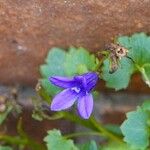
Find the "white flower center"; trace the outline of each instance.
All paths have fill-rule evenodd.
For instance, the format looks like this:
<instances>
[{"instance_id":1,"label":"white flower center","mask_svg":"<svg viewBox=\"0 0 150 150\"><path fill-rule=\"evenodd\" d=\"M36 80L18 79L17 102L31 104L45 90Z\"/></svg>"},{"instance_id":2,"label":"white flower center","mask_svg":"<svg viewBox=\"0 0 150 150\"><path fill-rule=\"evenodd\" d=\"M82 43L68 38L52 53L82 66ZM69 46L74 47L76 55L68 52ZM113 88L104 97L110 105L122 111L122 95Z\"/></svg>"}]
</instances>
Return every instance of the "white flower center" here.
<instances>
[{"instance_id":1,"label":"white flower center","mask_svg":"<svg viewBox=\"0 0 150 150\"><path fill-rule=\"evenodd\" d=\"M74 91L77 93L81 92L80 91L80 88L76 87L74 87L70 89Z\"/></svg>"}]
</instances>

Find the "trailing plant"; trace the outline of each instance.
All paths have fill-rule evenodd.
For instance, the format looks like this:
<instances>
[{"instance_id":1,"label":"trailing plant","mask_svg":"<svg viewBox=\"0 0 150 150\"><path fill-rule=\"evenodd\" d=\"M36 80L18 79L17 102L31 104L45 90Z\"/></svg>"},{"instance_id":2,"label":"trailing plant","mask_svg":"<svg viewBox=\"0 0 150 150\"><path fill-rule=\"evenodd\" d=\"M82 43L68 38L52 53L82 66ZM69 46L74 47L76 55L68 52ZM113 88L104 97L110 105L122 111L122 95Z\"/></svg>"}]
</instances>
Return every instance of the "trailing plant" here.
<instances>
[{"instance_id":1,"label":"trailing plant","mask_svg":"<svg viewBox=\"0 0 150 150\"><path fill-rule=\"evenodd\" d=\"M117 91L127 88L133 74L139 73L147 86L150 87L150 37L144 33L136 33L131 36L122 36L117 38L114 43L108 44L104 50L99 50L94 54L90 54L89 51L81 47L77 48L73 46L66 50L59 48L53 48L49 51L44 64L40 66L40 72L41 76L36 87L37 95L36 97L32 98L34 107L32 117L38 121L42 121L45 119L50 120L65 119L88 128L89 132L81 132L71 133L67 135L62 135L61 131L54 129L48 131L43 144L38 143L27 135L23 129L23 121L19 120L17 129L18 131L18 136L5 135L0 133L0 138L2 142L1 150L11 150L14 148L23 149L27 147L31 149L42 150L46 149L51 150L60 150L58 149L67 150L145 150L150 149L150 100L146 100L142 105L137 107L137 110L126 113L126 119L120 127L116 125L105 125L95 118L92 112L94 108L94 88L98 91L97 84L101 84L101 80L105 80L106 87L114 89ZM4 103L7 107L1 111L0 118L0 124L3 124L8 115L19 107L14 107L14 103L8 99L7 102L0 100L0 109L5 107L1 107ZM76 137L83 137L86 136L97 136L104 140L99 144L92 140L82 144L75 143L73 139ZM49 111L53 111L52 115L49 115ZM17 113L21 113L21 111L16 111Z\"/></svg>"}]
</instances>

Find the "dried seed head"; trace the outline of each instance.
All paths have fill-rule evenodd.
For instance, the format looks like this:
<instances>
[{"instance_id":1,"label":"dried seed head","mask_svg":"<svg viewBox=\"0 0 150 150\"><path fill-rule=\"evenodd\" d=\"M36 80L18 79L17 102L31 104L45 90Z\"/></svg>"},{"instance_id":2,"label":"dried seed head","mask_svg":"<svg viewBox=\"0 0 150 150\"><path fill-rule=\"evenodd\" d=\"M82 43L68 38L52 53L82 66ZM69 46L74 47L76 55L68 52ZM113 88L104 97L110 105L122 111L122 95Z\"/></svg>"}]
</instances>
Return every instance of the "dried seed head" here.
<instances>
[{"instance_id":1,"label":"dried seed head","mask_svg":"<svg viewBox=\"0 0 150 150\"><path fill-rule=\"evenodd\" d=\"M109 73L111 74L115 72L118 68L119 64L118 65L118 61L116 56L113 56L113 54L110 54L110 64Z\"/></svg>"},{"instance_id":2,"label":"dried seed head","mask_svg":"<svg viewBox=\"0 0 150 150\"><path fill-rule=\"evenodd\" d=\"M106 49L110 51L110 53L111 53L115 54L113 55L119 58L127 56L128 50L124 47L118 44L110 43L112 44L107 45Z\"/></svg>"},{"instance_id":3,"label":"dried seed head","mask_svg":"<svg viewBox=\"0 0 150 150\"><path fill-rule=\"evenodd\" d=\"M116 56L120 59L123 57L127 56L128 50L123 47L119 46L116 48Z\"/></svg>"}]
</instances>

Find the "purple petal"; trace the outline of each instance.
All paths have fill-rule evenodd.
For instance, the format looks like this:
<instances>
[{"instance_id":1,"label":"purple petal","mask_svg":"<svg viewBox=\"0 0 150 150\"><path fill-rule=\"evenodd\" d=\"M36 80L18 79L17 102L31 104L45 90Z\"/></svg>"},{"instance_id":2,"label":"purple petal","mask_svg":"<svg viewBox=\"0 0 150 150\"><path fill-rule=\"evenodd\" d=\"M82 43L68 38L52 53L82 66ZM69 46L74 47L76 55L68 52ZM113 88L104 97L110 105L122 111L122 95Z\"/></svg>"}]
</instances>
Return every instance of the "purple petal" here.
<instances>
[{"instance_id":1,"label":"purple petal","mask_svg":"<svg viewBox=\"0 0 150 150\"><path fill-rule=\"evenodd\" d=\"M78 104L77 105L79 114L81 114L79 115L85 119L88 119L90 116L92 112L93 108L93 98L91 94L88 94L84 96L83 97L78 99Z\"/></svg>"},{"instance_id":2,"label":"purple petal","mask_svg":"<svg viewBox=\"0 0 150 150\"><path fill-rule=\"evenodd\" d=\"M75 86L75 82L74 79L65 77L55 76L51 76L53 77L49 77L49 81L53 84L62 88L70 88L74 86Z\"/></svg>"},{"instance_id":3,"label":"purple petal","mask_svg":"<svg viewBox=\"0 0 150 150\"><path fill-rule=\"evenodd\" d=\"M98 80L98 76L97 73L94 72L90 72L83 75L85 77L87 85L87 91L90 92L95 86Z\"/></svg>"},{"instance_id":4,"label":"purple petal","mask_svg":"<svg viewBox=\"0 0 150 150\"><path fill-rule=\"evenodd\" d=\"M76 76L74 77L75 81L79 83L78 84L81 88L81 86L86 90L84 91L90 92L95 86L98 80L98 76L97 73L93 72L89 72L82 75L78 76Z\"/></svg>"},{"instance_id":5,"label":"purple petal","mask_svg":"<svg viewBox=\"0 0 150 150\"><path fill-rule=\"evenodd\" d=\"M79 94L75 92L76 91L69 89L65 89L67 90L63 90L62 92L55 96L51 104L51 110L56 111L58 111L66 109L70 107L74 104L75 100L77 100Z\"/></svg>"},{"instance_id":6,"label":"purple petal","mask_svg":"<svg viewBox=\"0 0 150 150\"><path fill-rule=\"evenodd\" d=\"M76 76L75 75L74 79L76 82L78 87L83 87L85 89L87 87L86 78L85 80L84 76L80 75Z\"/></svg>"}]
</instances>

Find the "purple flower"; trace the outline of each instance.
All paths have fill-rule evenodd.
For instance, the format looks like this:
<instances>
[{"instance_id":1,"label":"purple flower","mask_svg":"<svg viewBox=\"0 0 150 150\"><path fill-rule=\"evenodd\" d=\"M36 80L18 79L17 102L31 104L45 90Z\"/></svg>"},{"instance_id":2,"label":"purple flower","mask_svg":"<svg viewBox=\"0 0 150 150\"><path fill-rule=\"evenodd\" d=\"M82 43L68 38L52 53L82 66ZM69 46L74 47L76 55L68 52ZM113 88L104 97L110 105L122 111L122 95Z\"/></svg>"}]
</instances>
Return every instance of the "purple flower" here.
<instances>
[{"instance_id":1,"label":"purple flower","mask_svg":"<svg viewBox=\"0 0 150 150\"><path fill-rule=\"evenodd\" d=\"M74 104L75 101L77 101L77 108L80 115L82 117L87 120L90 116L92 112L93 108L93 98L91 93L90 93L93 88L94 88L96 84L98 79L98 75L97 74L93 72L89 72L82 75L75 76L72 78L65 77L55 76L49 78L50 82L55 85L62 88L66 88L63 91L55 96L51 104L51 110L56 111L60 111L66 109L70 107Z\"/></svg>"}]
</instances>

